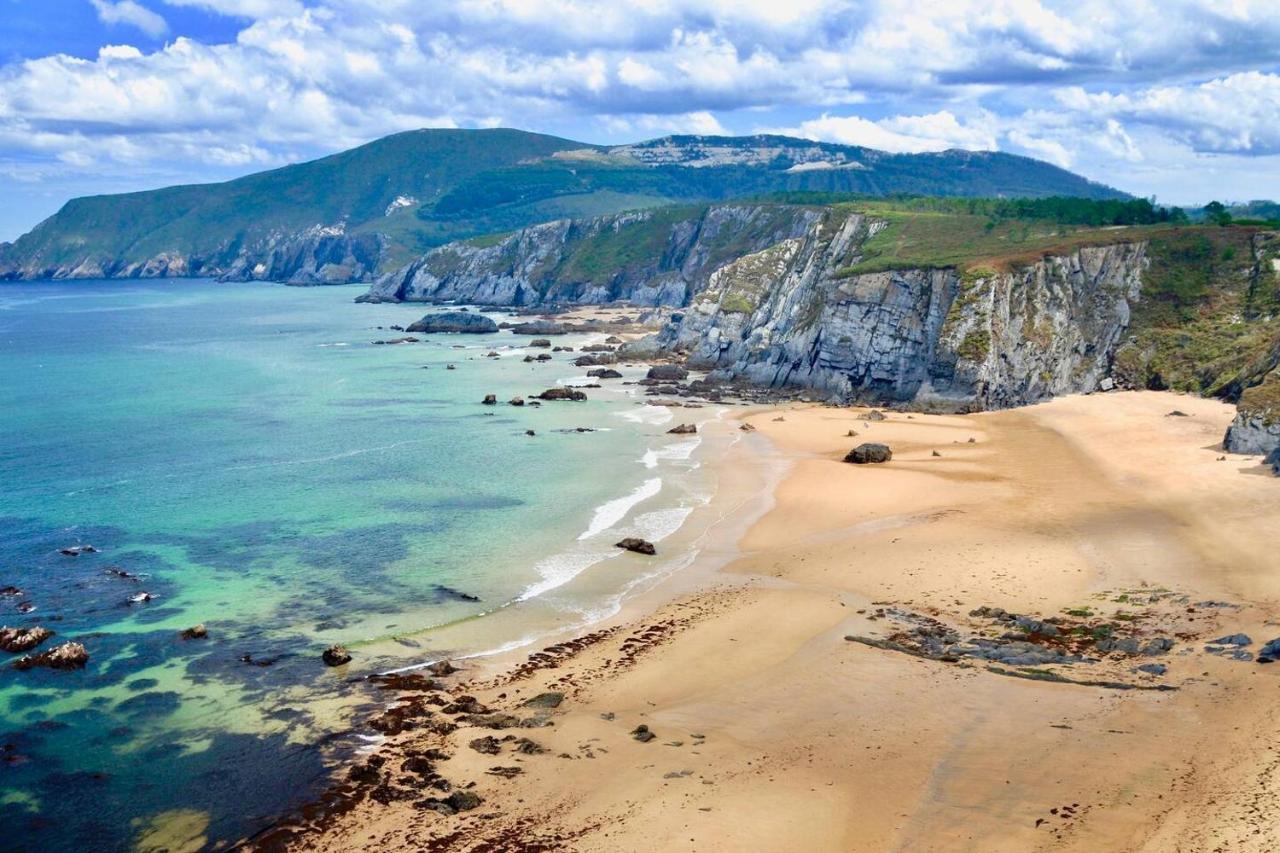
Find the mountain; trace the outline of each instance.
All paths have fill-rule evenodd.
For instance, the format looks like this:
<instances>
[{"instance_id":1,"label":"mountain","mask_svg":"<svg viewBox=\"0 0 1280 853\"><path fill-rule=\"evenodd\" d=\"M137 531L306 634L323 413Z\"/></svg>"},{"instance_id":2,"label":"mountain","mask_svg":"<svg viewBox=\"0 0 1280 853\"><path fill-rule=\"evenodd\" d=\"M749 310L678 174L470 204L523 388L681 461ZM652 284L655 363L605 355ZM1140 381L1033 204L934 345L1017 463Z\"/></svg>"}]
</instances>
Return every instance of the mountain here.
<instances>
[{"instance_id":1,"label":"mountain","mask_svg":"<svg viewBox=\"0 0 1280 853\"><path fill-rule=\"evenodd\" d=\"M370 279L435 246L473 236L508 232L536 223L696 201L715 201L781 192L806 192L964 196L1125 198L1124 194L1043 162L1002 153L955 151L902 155L778 136L725 137L674 136L633 144L607 147L510 129L424 130L397 134L342 153L217 184L181 186L152 191L76 199L9 246L0 246L0 278L46 278L204 276L316 283Z\"/></svg>"}]
</instances>

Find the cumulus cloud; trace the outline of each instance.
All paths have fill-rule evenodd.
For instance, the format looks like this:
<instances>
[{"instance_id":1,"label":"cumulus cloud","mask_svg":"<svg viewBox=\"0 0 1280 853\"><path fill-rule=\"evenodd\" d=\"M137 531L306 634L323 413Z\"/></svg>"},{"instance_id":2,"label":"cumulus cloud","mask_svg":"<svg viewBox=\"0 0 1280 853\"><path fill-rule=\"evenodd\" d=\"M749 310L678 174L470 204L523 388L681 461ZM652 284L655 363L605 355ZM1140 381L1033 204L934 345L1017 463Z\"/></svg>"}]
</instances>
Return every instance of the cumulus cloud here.
<instances>
[{"instance_id":1,"label":"cumulus cloud","mask_svg":"<svg viewBox=\"0 0 1280 853\"><path fill-rule=\"evenodd\" d=\"M193 179L325 153L396 131L423 126L518 126L594 141L625 141L672 132L714 133L770 130L897 151L934 151L952 147L1007 150L1043 158L1134 191L1168 193L1190 166L1225 179L1244 174L1242 164L1280 155L1280 10L1272 0L1207 4L1193 0L1056 0L957 0L925 7L916 0L541 0L143 0L91 0L104 22L164 35L160 6L197 8L244 22L235 40L217 45L182 36L149 53L127 45L106 45L90 60L55 54L0 66L0 175L104 177L117 164Z\"/></svg>"},{"instance_id":2,"label":"cumulus cloud","mask_svg":"<svg viewBox=\"0 0 1280 853\"><path fill-rule=\"evenodd\" d=\"M168 24L162 16L132 0L90 0L100 20L109 25L123 24L134 27L153 37L163 36L168 30Z\"/></svg>"}]
</instances>

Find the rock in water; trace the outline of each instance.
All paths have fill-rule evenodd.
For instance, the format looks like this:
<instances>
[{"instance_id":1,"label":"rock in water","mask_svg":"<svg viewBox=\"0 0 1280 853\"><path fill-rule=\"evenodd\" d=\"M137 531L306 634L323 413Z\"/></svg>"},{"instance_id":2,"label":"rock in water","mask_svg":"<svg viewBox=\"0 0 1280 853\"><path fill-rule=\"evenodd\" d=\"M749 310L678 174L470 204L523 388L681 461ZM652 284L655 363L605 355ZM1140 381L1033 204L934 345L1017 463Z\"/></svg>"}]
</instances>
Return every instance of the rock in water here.
<instances>
[{"instance_id":1,"label":"rock in water","mask_svg":"<svg viewBox=\"0 0 1280 853\"><path fill-rule=\"evenodd\" d=\"M551 340L544 338L537 338L532 340L531 340L527 346L533 348L551 348Z\"/></svg>"},{"instance_id":2,"label":"rock in water","mask_svg":"<svg viewBox=\"0 0 1280 853\"><path fill-rule=\"evenodd\" d=\"M14 663L15 668L21 670L28 670L35 667L45 667L53 669L75 669L84 668L90 656L82 644L75 642L66 642L39 654L23 656Z\"/></svg>"},{"instance_id":3,"label":"rock in water","mask_svg":"<svg viewBox=\"0 0 1280 853\"><path fill-rule=\"evenodd\" d=\"M497 399L495 394L487 394L482 401L482 404L487 405L496 405Z\"/></svg>"},{"instance_id":4,"label":"rock in water","mask_svg":"<svg viewBox=\"0 0 1280 853\"><path fill-rule=\"evenodd\" d=\"M670 434L693 434L697 433L697 427L693 424L681 424L667 431Z\"/></svg>"},{"instance_id":5,"label":"rock in water","mask_svg":"<svg viewBox=\"0 0 1280 853\"><path fill-rule=\"evenodd\" d=\"M656 555L656 548L652 543L640 538L632 537L627 537L617 543L615 547L621 548L626 550L645 555Z\"/></svg>"},{"instance_id":6,"label":"rock in water","mask_svg":"<svg viewBox=\"0 0 1280 853\"><path fill-rule=\"evenodd\" d=\"M558 387L549 389L536 396L541 400L554 401L585 401L588 399L585 393L572 388L564 387Z\"/></svg>"},{"instance_id":7,"label":"rock in water","mask_svg":"<svg viewBox=\"0 0 1280 853\"><path fill-rule=\"evenodd\" d=\"M562 324L548 320L541 319L532 321L510 325L510 330L514 335L560 335L567 334L569 330Z\"/></svg>"},{"instance_id":8,"label":"rock in water","mask_svg":"<svg viewBox=\"0 0 1280 853\"><path fill-rule=\"evenodd\" d=\"M208 636L207 628L203 623L186 629L180 633L181 638L185 640L204 639Z\"/></svg>"},{"instance_id":9,"label":"rock in water","mask_svg":"<svg viewBox=\"0 0 1280 853\"><path fill-rule=\"evenodd\" d=\"M520 407L526 405L523 397L517 396L509 400L509 405L514 406Z\"/></svg>"},{"instance_id":10,"label":"rock in water","mask_svg":"<svg viewBox=\"0 0 1280 853\"><path fill-rule=\"evenodd\" d=\"M339 666L350 662L353 658L346 649L341 645L335 644L324 651L322 655L322 659L325 664L329 666Z\"/></svg>"},{"instance_id":11,"label":"rock in water","mask_svg":"<svg viewBox=\"0 0 1280 853\"><path fill-rule=\"evenodd\" d=\"M430 333L463 333L482 334L495 333L499 331L497 324L492 320L479 314L457 311L430 313L406 328L407 332Z\"/></svg>"},{"instance_id":12,"label":"rock in water","mask_svg":"<svg viewBox=\"0 0 1280 853\"><path fill-rule=\"evenodd\" d=\"M5 626L0 628L0 650L11 653L17 653L26 652L36 647L49 638L55 633L41 626L36 626L29 628L13 628Z\"/></svg>"},{"instance_id":13,"label":"rock in water","mask_svg":"<svg viewBox=\"0 0 1280 853\"><path fill-rule=\"evenodd\" d=\"M892 452L887 445L879 443L864 443L855 448L846 455L844 461L856 464L868 464L889 462L892 457Z\"/></svg>"},{"instance_id":14,"label":"rock in water","mask_svg":"<svg viewBox=\"0 0 1280 853\"><path fill-rule=\"evenodd\" d=\"M622 374L616 370L608 368L597 368L587 372L588 377L604 379L618 379L622 378Z\"/></svg>"},{"instance_id":15,"label":"rock in water","mask_svg":"<svg viewBox=\"0 0 1280 853\"><path fill-rule=\"evenodd\" d=\"M647 373L646 378L654 380L665 381L677 381L686 379L688 376L688 370L678 365L666 364L652 366Z\"/></svg>"}]
</instances>

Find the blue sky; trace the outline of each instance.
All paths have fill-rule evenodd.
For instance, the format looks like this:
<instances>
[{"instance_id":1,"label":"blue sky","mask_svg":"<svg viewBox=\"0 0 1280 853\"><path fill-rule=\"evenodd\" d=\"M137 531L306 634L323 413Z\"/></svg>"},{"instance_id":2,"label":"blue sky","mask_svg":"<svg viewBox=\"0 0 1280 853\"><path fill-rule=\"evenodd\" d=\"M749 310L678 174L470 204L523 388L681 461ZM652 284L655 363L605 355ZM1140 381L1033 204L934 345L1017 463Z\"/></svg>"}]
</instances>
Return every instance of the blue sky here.
<instances>
[{"instance_id":1,"label":"blue sky","mask_svg":"<svg viewBox=\"0 0 1280 853\"><path fill-rule=\"evenodd\" d=\"M675 132L729 133L776 132L900 151L982 148L1039 157L1128 191L1173 203L1280 196L1280 4L1272 0L952 0L944 4L902 0L88 0L0 0L0 240L15 238L76 195L139 190L177 183L218 180L328 153L409 128L514 126L594 142L625 142Z\"/></svg>"}]
</instances>

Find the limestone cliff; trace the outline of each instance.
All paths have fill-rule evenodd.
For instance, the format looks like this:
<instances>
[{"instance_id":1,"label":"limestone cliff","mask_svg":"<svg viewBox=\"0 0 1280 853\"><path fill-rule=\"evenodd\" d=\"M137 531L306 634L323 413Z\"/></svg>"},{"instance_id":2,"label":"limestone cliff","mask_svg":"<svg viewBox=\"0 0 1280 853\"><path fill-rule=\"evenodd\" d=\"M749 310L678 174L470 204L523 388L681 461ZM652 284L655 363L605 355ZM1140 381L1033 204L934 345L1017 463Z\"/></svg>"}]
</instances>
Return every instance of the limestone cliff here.
<instances>
[{"instance_id":1,"label":"limestone cliff","mask_svg":"<svg viewBox=\"0 0 1280 853\"><path fill-rule=\"evenodd\" d=\"M1249 454L1273 454L1280 446L1280 372L1272 372L1263 383L1246 390L1240 400L1237 416L1227 431L1224 440L1224 448L1230 452Z\"/></svg>"}]
</instances>

